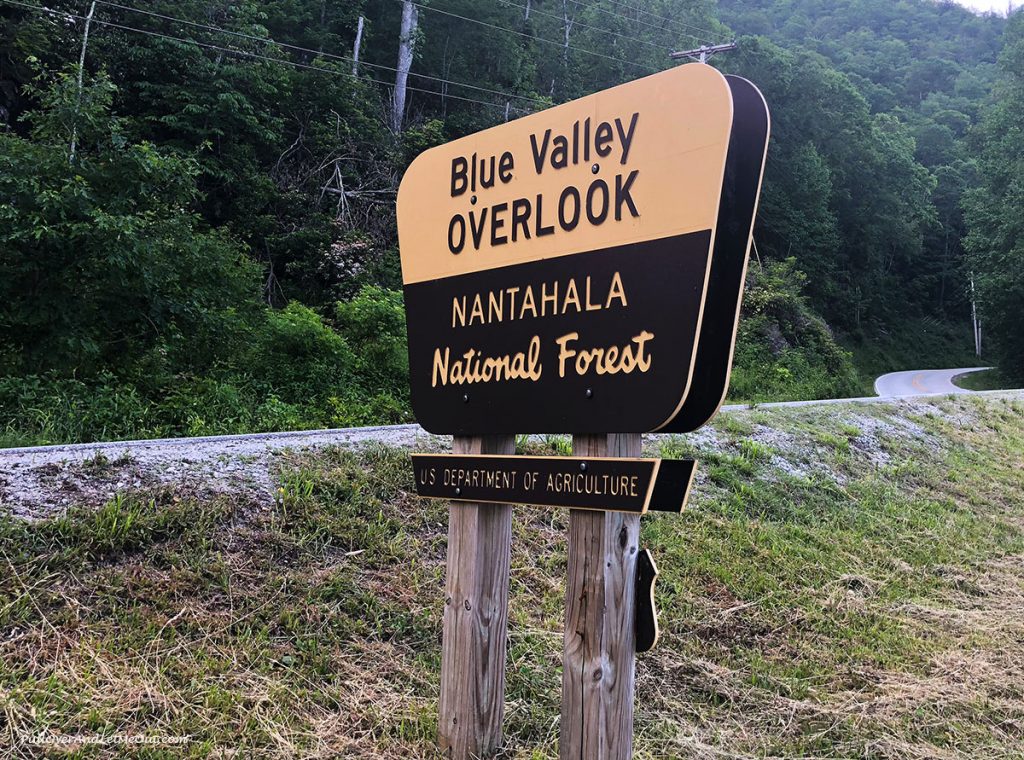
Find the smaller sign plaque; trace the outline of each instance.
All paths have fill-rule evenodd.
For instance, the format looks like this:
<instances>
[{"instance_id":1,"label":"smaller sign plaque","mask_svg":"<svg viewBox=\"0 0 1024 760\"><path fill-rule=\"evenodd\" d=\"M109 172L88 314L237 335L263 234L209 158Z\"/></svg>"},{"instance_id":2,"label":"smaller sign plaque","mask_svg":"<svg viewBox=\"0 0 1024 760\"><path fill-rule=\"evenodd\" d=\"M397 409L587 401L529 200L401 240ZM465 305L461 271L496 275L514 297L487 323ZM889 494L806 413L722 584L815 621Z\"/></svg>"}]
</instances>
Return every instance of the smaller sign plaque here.
<instances>
[{"instance_id":1,"label":"smaller sign plaque","mask_svg":"<svg viewBox=\"0 0 1024 760\"><path fill-rule=\"evenodd\" d=\"M420 496L478 503L483 502L626 512L642 514L648 510L680 513L686 504L696 465L694 460L666 460L658 459L429 454L412 454L416 488Z\"/></svg>"}]
</instances>

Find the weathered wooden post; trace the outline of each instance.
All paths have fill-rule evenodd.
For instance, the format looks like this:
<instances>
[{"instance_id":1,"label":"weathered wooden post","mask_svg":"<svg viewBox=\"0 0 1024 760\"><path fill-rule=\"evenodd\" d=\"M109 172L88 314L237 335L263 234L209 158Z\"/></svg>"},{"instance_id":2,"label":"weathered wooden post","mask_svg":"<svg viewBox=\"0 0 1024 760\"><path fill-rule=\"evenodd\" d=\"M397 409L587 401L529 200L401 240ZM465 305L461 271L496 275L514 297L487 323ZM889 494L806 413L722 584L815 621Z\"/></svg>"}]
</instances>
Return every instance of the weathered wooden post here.
<instances>
[{"instance_id":1,"label":"weathered wooden post","mask_svg":"<svg viewBox=\"0 0 1024 760\"><path fill-rule=\"evenodd\" d=\"M562 760L586 758L628 759L632 752L635 661L635 636L636 600L634 595L641 515L620 512L571 510L569 528L565 626L564 635L561 718L559 747ZM577 435L573 442L573 453L586 457L640 457L640 434L615 435Z\"/></svg>"},{"instance_id":2,"label":"weathered wooden post","mask_svg":"<svg viewBox=\"0 0 1024 760\"><path fill-rule=\"evenodd\" d=\"M454 435L453 454L413 454L417 493L456 502L450 508L438 738L446 758L458 760L492 756L502 745L512 503L570 508L560 741L561 758L577 760L626 760L632 753L635 653L649 649L658 638L653 599L654 561L639 544L640 517L649 510L680 512L692 482L695 462L639 458L643 431L688 432L712 419L725 393L768 134L768 108L751 83L695 63L622 85L426 151L411 164L398 193L398 222L407 320L412 402L419 423L430 432ZM573 457L514 455L515 433L554 433L575 431Z\"/></svg>"},{"instance_id":3,"label":"weathered wooden post","mask_svg":"<svg viewBox=\"0 0 1024 760\"><path fill-rule=\"evenodd\" d=\"M439 714L439 744L445 756L453 758L489 757L502 745L512 507L507 504L470 503L454 502L450 505ZM456 436L453 441L453 454L509 455L514 453L515 436Z\"/></svg>"}]
</instances>

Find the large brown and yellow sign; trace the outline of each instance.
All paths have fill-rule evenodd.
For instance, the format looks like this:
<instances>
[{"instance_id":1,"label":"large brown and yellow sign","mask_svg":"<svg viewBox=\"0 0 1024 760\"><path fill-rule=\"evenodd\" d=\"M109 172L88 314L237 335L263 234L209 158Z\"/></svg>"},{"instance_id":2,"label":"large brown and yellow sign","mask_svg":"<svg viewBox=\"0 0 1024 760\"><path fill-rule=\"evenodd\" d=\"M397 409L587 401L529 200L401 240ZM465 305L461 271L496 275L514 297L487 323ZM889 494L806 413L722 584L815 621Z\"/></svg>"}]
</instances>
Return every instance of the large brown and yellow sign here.
<instances>
[{"instance_id":1,"label":"large brown and yellow sign","mask_svg":"<svg viewBox=\"0 0 1024 760\"><path fill-rule=\"evenodd\" d=\"M716 411L727 384L736 317L768 131L767 111L756 87L699 63L653 75L426 151L409 167L398 194L398 225L407 313L413 408L422 426L436 433L589 432L640 432L666 428L682 414L681 427L698 426ZM712 347L702 362L701 344ZM694 389L695 368L702 388Z\"/></svg>"}]
</instances>

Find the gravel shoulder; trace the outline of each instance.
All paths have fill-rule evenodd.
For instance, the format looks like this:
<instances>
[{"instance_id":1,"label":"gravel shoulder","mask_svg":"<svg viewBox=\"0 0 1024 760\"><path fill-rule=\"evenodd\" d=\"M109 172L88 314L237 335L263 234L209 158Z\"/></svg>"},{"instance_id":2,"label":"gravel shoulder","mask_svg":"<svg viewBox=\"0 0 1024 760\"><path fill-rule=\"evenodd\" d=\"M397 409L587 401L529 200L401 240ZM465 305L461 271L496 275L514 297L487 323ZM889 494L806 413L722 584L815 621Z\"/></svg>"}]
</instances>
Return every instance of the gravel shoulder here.
<instances>
[{"instance_id":1,"label":"gravel shoulder","mask_svg":"<svg viewBox=\"0 0 1024 760\"><path fill-rule=\"evenodd\" d=\"M99 505L123 492L170 487L202 497L232 493L259 504L271 501L277 485L276 467L283 452L338 446L351 447L377 444L391 447L436 450L450 449L451 437L431 435L415 424L330 430L67 445L0 450L0 510L25 519L39 519L59 514L76 505ZM860 420L868 407L898 406L902 414L933 414L935 395L916 398L835 400L724 407L715 425L748 424L751 415L763 414L762 410L812 407L806 414L826 414ZM684 437L698 445L715 440L713 425ZM1001 391L975 394L983 397L1024 399L1024 391ZM663 436L647 436L647 450ZM796 460L804 459L800 452L791 452Z\"/></svg>"},{"instance_id":2,"label":"gravel shoulder","mask_svg":"<svg viewBox=\"0 0 1024 760\"><path fill-rule=\"evenodd\" d=\"M99 504L120 492L173 486L203 495L233 493L262 502L271 499L275 486L271 465L281 452L335 446L352 446L373 442L392 447L437 446L436 440L416 424L314 431L80 444L0 450L0 509L30 520L50 516L76 504Z\"/></svg>"}]
</instances>

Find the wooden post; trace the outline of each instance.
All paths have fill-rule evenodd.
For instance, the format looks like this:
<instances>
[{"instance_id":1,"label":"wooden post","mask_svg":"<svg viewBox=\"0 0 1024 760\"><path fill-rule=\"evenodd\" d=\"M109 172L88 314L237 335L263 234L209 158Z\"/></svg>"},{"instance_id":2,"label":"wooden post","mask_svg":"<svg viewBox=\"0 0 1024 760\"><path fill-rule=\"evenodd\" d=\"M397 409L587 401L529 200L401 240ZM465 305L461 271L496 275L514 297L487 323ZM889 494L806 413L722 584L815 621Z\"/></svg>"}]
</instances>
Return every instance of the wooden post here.
<instances>
[{"instance_id":1,"label":"wooden post","mask_svg":"<svg viewBox=\"0 0 1024 760\"><path fill-rule=\"evenodd\" d=\"M639 545L640 515L626 513L574 510L570 512L564 641L560 743L560 759L565 760L628 760L632 752L635 663L635 578ZM641 452L640 434L574 435L573 450L575 455L598 457L639 457Z\"/></svg>"},{"instance_id":2,"label":"wooden post","mask_svg":"<svg viewBox=\"0 0 1024 760\"><path fill-rule=\"evenodd\" d=\"M445 758L464 760L493 755L502 745L512 509L510 505L452 503L449 514L446 591L443 624L442 664L439 713L439 744ZM514 454L515 437L502 435L477 437L455 436L452 451L457 454Z\"/></svg>"}]
</instances>

